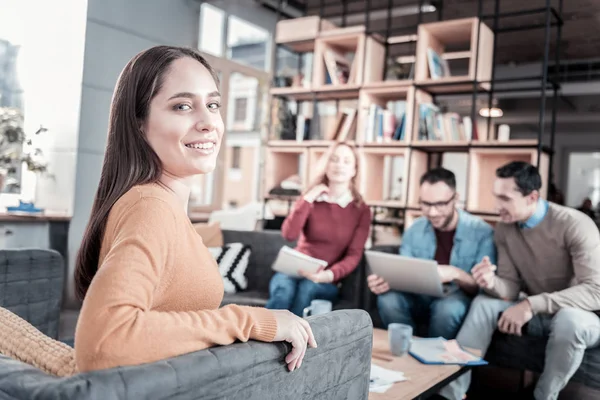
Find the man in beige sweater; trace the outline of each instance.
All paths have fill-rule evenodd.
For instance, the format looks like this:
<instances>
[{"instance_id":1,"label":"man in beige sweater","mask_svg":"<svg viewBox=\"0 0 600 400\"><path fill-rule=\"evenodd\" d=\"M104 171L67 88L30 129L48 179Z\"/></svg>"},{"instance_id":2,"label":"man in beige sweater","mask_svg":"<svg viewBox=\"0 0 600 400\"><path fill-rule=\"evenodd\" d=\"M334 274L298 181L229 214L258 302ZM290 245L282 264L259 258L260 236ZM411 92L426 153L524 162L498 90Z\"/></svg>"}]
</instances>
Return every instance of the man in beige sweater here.
<instances>
[{"instance_id":1,"label":"man in beige sweater","mask_svg":"<svg viewBox=\"0 0 600 400\"><path fill-rule=\"evenodd\" d=\"M496 225L495 236L498 260L497 268L486 258L472 270L473 276L485 293L475 299L457 338L460 344L486 352L495 329L507 334L522 335L522 327L528 323L528 334L549 335L544 370L534 391L534 399L554 400L580 366L585 350L600 345L600 233L589 217L576 210L547 202L540 198L541 179L537 169L528 163L512 162L498 169L493 188L496 203L502 222ZM470 374L466 374L439 392L445 399L462 399L470 384Z\"/></svg>"}]
</instances>

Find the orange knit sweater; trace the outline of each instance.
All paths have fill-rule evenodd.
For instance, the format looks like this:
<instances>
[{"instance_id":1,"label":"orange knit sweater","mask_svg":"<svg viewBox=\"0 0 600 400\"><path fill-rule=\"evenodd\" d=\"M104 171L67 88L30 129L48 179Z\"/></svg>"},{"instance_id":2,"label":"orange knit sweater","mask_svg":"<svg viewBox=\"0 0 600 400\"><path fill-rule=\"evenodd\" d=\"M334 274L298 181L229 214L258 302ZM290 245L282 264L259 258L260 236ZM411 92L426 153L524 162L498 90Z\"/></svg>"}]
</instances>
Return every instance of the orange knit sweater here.
<instances>
[{"instance_id":1,"label":"orange knit sweater","mask_svg":"<svg viewBox=\"0 0 600 400\"><path fill-rule=\"evenodd\" d=\"M83 303L76 330L75 341L76 364L81 372L127 365L139 365L219 345L252 339L269 342L273 340L277 330L275 316L268 309L230 305L219 308L223 295L223 283L216 263L192 225L182 206L173 194L156 184L133 187L115 203L110 212L100 252L99 269L92 282Z\"/></svg>"}]
</instances>

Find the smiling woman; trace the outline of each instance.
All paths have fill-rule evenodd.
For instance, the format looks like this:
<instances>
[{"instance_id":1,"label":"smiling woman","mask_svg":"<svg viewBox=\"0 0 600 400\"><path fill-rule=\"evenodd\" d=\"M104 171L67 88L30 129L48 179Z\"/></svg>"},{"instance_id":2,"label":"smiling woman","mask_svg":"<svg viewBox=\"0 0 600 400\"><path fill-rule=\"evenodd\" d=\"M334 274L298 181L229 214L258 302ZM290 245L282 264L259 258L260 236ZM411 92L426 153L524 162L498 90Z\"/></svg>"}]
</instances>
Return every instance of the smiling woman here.
<instances>
[{"instance_id":1,"label":"smiling woman","mask_svg":"<svg viewBox=\"0 0 600 400\"><path fill-rule=\"evenodd\" d=\"M112 101L106 153L100 181L90 219L77 257L76 280L77 292L83 303L76 331L75 348L78 370L83 371L147 363L238 340L290 341L294 348L286 359L290 370L300 366L308 344L316 346L311 329L307 322L287 312L232 305L219 308L223 295L223 285L217 265L186 215L192 177L214 171L224 131L220 110L219 82L209 63L193 49L157 46L138 54L125 67L119 78Z\"/></svg>"}]
</instances>

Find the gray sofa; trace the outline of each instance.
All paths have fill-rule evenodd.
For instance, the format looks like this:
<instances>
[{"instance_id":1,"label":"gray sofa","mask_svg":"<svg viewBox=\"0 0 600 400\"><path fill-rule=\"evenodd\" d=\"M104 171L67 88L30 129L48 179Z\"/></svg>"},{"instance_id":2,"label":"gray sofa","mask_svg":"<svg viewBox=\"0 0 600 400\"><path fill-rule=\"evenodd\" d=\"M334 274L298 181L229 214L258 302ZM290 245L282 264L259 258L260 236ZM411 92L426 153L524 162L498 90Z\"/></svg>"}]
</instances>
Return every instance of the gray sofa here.
<instances>
[{"instance_id":1,"label":"gray sofa","mask_svg":"<svg viewBox=\"0 0 600 400\"><path fill-rule=\"evenodd\" d=\"M63 258L57 251L51 250L29 249L14 249L12 250L0 250L0 306L11 311L29 322L46 335L55 339L58 339L60 313L61 309L65 271Z\"/></svg>"},{"instance_id":2,"label":"gray sofa","mask_svg":"<svg viewBox=\"0 0 600 400\"><path fill-rule=\"evenodd\" d=\"M520 337L503 334L497 331L494 335L491 345L484 358L493 366L523 371L530 371L541 374L544 366L545 350L547 338L524 335ZM584 386L577 398L582 399L595 399L600 398L600 347L586 350L582 364L570 381L576 386L580 384ZM377 310L376 297L367 287L364 300L365 308L370 314L375 328L383 326ZM480 393L485 396L489 396L489 388L477 386L477 379L473 380L472 391ZM373 250L391 253L398 253L398 246L375 246ZM486 368L475 369L475 376L486 373ZM367 264L367 275L369 269Z\"/></svg>"},{"instance_id":3,"label":"gray sofa","mask_svg":"<svg viewBox=\"0 0 600 400\"><path fill-rule=\"evenodd\" d=\"M328 314L309 318L319 348L308 350L302 368L288 373L284 360L291 348L287 342L265 343L253 341L208 349L141 366L117 368L80 374L67 378L53 377L32 366L0 355L0 399L64 399L76 400L113 399L288 399L366 399L368 394L372 337L372 321L364 310L339 310ZM10 309L37 326L44 332L56 336L63 283L63 261L58 253L48 250L0 250L1 276L0 298L4 301L0 305Z\"/></svg>"},{"instance_id":4,"label":"gray sofa","mask_svg":"<svg viewBox=\"0 0 600 400\"><path fill-rule=\"evenodd\" d=\"M274 273L271 267L281 247L285 245L293 247L296 243L286 241L281 235L280 231L243 231L223 230L223 239L225 244L239 242L251 246L251 253L246 274L248 281L248 286L247 290L233 294L225 294L222 304L234 304L264 306L269 298L269 282ZM342 280L338 301L334 305L334 309L348 309L363 308L363 293L366 287L365 263L363 258L356 269L349 276Z\"/></svg>"}]
</instances>

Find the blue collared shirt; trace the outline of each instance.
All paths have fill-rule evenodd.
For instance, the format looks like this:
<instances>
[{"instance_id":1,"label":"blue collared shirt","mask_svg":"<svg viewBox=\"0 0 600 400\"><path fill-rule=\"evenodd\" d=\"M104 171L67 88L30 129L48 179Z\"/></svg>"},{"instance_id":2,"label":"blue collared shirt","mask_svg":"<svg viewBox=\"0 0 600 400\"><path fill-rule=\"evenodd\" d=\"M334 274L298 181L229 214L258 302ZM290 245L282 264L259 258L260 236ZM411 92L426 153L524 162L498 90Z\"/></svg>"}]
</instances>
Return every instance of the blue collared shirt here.
<instances>
[{"instance_id":1,"label":"blue collared shirt","mask_svg":"<svg viewBox=\"0 0 600 400\"><path fill-rule=\"evenodd\" d=\"M519 223L519 227L523 229L532 228L538 225L545 217L548 211L548 202L540 197L537 203L536 210L534 213L527 221Z\"/></svg>"},{"instance_id":2,"label":"blue collared shirt","mask_svg":"<svg viewBox=\"0 0 600 400\"><path fill-rule=\"evenodd\" d=\"M488 256L492 264L496 264L496 251L493 228L479 217L473 215L461 209L458 209L459 217L450 258L450 264L459 268L469 273L474 266L481 261L484 256ZM434 259L437 246L437 241L433 226L425 217L419 217L414 222L404 233L400 250L401 255L425 259Z\"/></svg>"}]
</instances>

